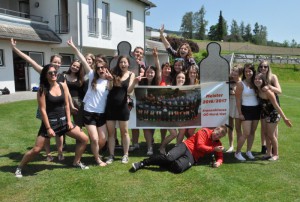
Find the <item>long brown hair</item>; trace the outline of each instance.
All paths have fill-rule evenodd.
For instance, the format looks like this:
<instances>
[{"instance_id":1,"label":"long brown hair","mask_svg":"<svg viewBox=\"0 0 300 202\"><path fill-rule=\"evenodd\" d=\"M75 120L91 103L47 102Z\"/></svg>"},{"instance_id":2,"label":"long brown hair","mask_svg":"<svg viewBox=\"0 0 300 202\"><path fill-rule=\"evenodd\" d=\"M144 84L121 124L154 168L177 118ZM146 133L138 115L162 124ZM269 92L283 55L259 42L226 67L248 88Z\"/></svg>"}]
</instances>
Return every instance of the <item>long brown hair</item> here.
<instances>
[{"instance_id":1,"label":"long brown hair","mask_svg":"<svg viewBox=\"0 0 300 202\"><path fill-rule=\"evenodd\" d=\"M70 67L66 73L66 74L70 75L71 73L71 66L76 62L78 62L80 65L78 72L75 73L76 77L77 77L77 81L79 81L80 88L83 84L84 82L84 70L83 70L81 61L77 59L76 59L74 60L73 60L70 66Z\"/></svg>"},{"instance_id":2,"label":"long brown hair","mask_svg":"<svg viewBox=\"0 0 300 202\"><path fill-rule=\"evenodd\" d=\"M93 71L94 71L94 76L92 81L91 84L93 90L96 90L97 81L100 77L98 73L96 72L102 67L103 67L107 69L108 67L108 65L106 64L101 63L97 63L96 66Z\"/></svg>"}]
</instances>

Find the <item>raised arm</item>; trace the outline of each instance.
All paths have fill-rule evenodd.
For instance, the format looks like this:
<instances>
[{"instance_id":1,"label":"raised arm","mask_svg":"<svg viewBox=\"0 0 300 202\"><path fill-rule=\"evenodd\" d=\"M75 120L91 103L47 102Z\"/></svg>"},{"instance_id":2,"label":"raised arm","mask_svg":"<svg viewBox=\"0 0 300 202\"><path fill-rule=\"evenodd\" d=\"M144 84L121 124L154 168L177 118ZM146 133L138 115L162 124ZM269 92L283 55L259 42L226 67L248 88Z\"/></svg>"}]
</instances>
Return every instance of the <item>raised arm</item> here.
<instances>
[{"instance_id":1,"label":"raised arm","mask_svg":"<svg viewBox=\"0 0 300 202\"><path fill-rule=\"evenodd\" d=\"M29 63L31 64L31 65L35 70L36 71L40 74L43 68L41 65L40 65L27 55L21 51L16 47L17 42L12 37L11 39L11 46L14 52L19 56Z\"/></svg>"},{"instance_id":2,"label":"raised arm","mask_svg":"<svg viewBox=\"0 0 300 202\"><path fill-rule=\"evenodd\" d=\"M156 70L157 78L157 85L159 85L161 81L161 69L160 62L158 56L158 52L157 48L154 48L152 52L152 53L154 60L157 71Z\"/></svg>"},{"instance_id":3,"label":"raised arm","mask_svg":"<svg viewBox=\"0 0 300 202\"><path fill-rule=\"evenodd\" d=\"M274 92L270 91L272 90L268 90L265 92L268 98L272 104L273 106L278 112L283 119L285 123L288 127L292 127L292 125L291 121L287 118L279 105L278 105Z\"/></svg>"},{"instance_id":4,"label":"raised arm","mask_svg":"<svg viewBox=\"0 0 300 202\"><path fill-rule=\"evenodd\" d=\"M164 24L163 24L160 29L160 37L166 49L169 48L170 48L170 43L169 43L164 35Z\"/></svg>"},{"instance_id":5,"label":"raised arm","mask_svg":"<svg viewBox=\"0 0 300 202\"><path fill-rule=\"evenodd\" d=\"M88 63L87 62L84 56L77 48L74 44L72 40L72 36L67 42L67 43L72 49L82 63L84 68L85 72L86 73L90 72L92 70Z\"/></svg>"}]
</instances>

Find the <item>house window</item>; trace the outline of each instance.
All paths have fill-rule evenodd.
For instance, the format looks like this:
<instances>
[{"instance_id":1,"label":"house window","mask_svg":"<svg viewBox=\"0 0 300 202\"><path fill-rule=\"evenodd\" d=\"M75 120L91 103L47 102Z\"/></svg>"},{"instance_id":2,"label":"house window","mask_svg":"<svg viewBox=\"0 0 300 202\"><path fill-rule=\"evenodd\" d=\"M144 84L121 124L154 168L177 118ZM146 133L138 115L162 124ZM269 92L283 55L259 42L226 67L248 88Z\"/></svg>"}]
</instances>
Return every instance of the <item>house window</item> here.
<instances>
[{"instance_id":1,"label":"house window","mask_svg":"<svg viewBox=\"0 0 300 202\"><path fill-rule=\"evenodd\" d=\"M43 61L44 56L43 53L39 52L28 52L29 57L31 58L37 63L42 66L44 65L44 59Z\"/></svg>"},{"instance_id":2,"label":"house window","mask_svg":"<svg viewBox=\"0 0 300 202\"><path fill-rule=\"evenodd\" d=\"M0 49L0 66L4 66L4 62L3 53L3 49Z\"/></svg>"},{"instance_id":3,"label":"house window","mask_svg":"<svg viewBox=\"0 0 300 202\"><path fill-rule=\"evenodd\" d=\"M98 37L99 33L99 20L97 10L97 0L89 0L89 8L88 25L88 31L90 36L94 36Z\"/></svg>"},{"instance_id":4,"label":"house window","mask_svg":"<svg viewBox=\"0 0 300 202\"><path fill-rule=\"evenodd\" d=\"M102 28L101 26L102 33L102 37L105 38L110 38L111 36L111 26L110 17L109 4L105 2L102 2Z\"/></svg>"},{"instance_id":5,"label":"house window","mask_svg":"<svg viewBox=\"0 0 300 202\"><path fill-rule=\"evenodd\" d=\"M61 66L64 67L69 67L74 59L74 55L70 54L68 54L60 53L60 54L62 57L62 61Z\"/></svg>"},{"instance_id":6,"label":"house window","mask_svg":"<svg viewBox=\"0 0 300 202\"><path fill-rule=\"evenodd\" d=\"M132 31L133 29L132 16L132 12L131 11L127 11L126 13L127 25L127 29L128 31Z\"/></svg>"}]
</instances>

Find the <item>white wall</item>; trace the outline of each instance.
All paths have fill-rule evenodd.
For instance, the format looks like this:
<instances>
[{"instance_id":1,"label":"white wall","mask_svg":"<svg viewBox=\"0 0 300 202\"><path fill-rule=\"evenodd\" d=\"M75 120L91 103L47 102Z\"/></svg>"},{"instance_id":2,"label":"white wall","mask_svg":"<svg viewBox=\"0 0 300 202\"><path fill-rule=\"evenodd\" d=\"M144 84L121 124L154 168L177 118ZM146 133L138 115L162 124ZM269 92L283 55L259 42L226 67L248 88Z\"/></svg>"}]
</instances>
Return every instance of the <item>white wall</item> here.
<instances>
[{"instance_id":1,"label":"white wall","mask_svg":"<svg viewBox=\"0 0 300 202\"><path fill-rule=\"evenodd\" d=\"M13 60L12 52L10 47L9 40L0 40L0 46L3 51L4 66L0 66L0 88L2 89L5 87L7 87L10 91L12 93L16 92L15 91L14 77Z\"/></svg>"}]
</instances>

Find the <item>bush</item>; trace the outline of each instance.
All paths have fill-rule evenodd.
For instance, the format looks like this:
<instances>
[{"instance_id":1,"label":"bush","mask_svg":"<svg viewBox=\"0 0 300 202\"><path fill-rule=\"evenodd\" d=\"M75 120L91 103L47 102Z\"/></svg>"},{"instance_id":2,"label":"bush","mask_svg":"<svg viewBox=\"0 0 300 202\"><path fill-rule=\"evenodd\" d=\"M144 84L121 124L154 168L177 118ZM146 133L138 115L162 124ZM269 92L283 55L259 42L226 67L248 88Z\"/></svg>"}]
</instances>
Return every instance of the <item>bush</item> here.
<instances>
[{"instance_id":1,"label":"bush","mask_svg":"<svg viewBox=\"0 0 300 202\"><path fill-rule=\"evenodd\" d=\"M197 53L199 52L199 48L198 44L192 41L184 39L185 38L179 38L167 36L166 38L170 44L173 48L173 49L177 50L183 42L184 43L188 43L190 46L193 53Z\"/></svg>"}]
</instances>

